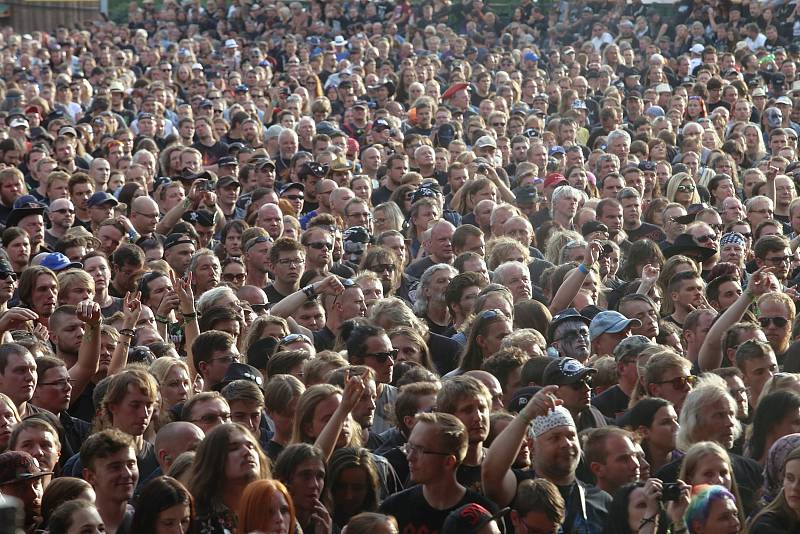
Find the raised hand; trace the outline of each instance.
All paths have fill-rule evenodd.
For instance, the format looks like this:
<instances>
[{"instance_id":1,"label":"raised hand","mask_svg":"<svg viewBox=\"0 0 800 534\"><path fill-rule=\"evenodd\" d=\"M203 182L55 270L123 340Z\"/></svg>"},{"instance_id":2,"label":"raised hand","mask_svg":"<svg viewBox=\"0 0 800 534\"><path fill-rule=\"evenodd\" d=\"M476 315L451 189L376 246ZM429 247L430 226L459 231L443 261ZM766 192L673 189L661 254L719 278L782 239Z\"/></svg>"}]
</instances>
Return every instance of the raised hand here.
<instances>
[{"instance_id":1,"label":"raised hand","mask_svg":"<svg viewBox=\"0 0 800 534\"><path fill-rule=\"evenodd\" d=\"M602 252L602 244L598 241L592 241L587 244L584 257L584 263L587 267L591 267L597 263Z\"/></svg>"},{"instance_id":2,"label":"raised hand","mask_svg":"<svg viewBox=\"0 0 800 534\"><path fill-rule=\"evenodd\" d=\"M562 405L564 401L554 396L559 386L551 385L542 388L531 398L522 410L521 415L527 419L532 421L536 417L546 415L557 406Z\"/></svg>"},{"instance_id":3,"label":"raised hand","mask_svg":"<svg viewBox=\"0 0 800 534\"><path fill-rule=\"evenodd\" d=\"M348 376L342 396L342 404L347 410L349 413L354 408L361 398L362 394L364 393L365 387L363 379L358 376Z\"/></svg>"},{"instance_id":4,"label":"raised hand","mask_svg":"<svg viewBox=\"0 0 800 534\"><path fill-rule=\"evenodd\" d=\"M32 310L25 308L15 307L9 309L0 316L0 332L4 332L14 330L26 329L25 324L28 321L34 321L39 318L38 314Z\"/></svg>"},{"instance_id":5,"label":"raised hand","mask_svg":"<svg viewBox=\"0 0 800 534\"><path fill-rule=\"evenodd\" d=\"M77 309L76 314L79 319L85 323L94 326L99 325L102 315L100 306L92 300L84 300L76 306Z\"/></svg>"},{"instance_id":6,"label":"raised hand","mask_svg":"<svg viewBox=\"0 0 800 534\"><path fill-rule=\"evenodd\" d=\"M137 291L138 292L128 292L124 298L123 308L122 309L124 318L122 323L128 328L133 328L138 321L141 313L141 293Z\"/></svg>"},{"instance_id":7,"label":"raised hand","mask_svg":"<svg viewBox=\"0 0 800 534\"><path fill-rule=\"evenodd\" d=\"M43 325L39 323L36 323L32 331L33 335L43 342L49 342L49 332L47 328Z\"/></svg>"},{"instance_id":8,"label":"raised hand","mask_svg":"<svg viewBox=\"0 0 800 534\"><path fill-rule=\"evenodd\" d=\"M656 283L660 274L660 268L658 265L648 264L643 267L641 276L642 282L650 286L654 286Z\"/></svg>"},{"instance_id":9,"label":"raised hand","mask_svg":"<svg viewBox=\"0 0 800 534\"><path fill-rule=\"evenodd\" d=\"M321 281L315 283L313 287L316 294L321 294L335 296L341 295L345 289L339 277L335 275L329 275Z\"/></svg>"},{"instance_id":10,"label":"raised hand","mask_svg":"<svg viewBox=\"0 0 800 534\"><path fill-rule=\"evenodd\" d=\"M190 272L183 278L176 278L172 272L170 275L174 290L179 299L182 313L194 313L194 297L192 287L192 273Z\"/></svg>"}]
</instances>

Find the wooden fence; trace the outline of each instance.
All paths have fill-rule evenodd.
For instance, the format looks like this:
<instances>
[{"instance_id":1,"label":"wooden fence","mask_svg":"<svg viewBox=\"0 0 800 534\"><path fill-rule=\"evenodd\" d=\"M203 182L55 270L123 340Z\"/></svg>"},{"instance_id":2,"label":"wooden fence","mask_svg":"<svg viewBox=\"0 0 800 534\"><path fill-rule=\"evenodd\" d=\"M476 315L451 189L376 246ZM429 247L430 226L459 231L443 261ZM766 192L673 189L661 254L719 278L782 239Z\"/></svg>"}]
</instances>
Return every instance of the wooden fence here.
<instances>
[{"instance_id":1,"label":"wooden fence","mask_svg":"<svg viewBox=\"0 0 800 534\"><path fill-rule=\"evenodd\" d=\"M8 24L18 33L28 33L32 31L45 31L50 32L60 25L64 25L71 28L77 23L84 21L93 20L100 16L100 0L73 1L31 0L0 0L1 3L8 7L8 17L0 19L0 24Z\"/></svg>"}]
</instances>

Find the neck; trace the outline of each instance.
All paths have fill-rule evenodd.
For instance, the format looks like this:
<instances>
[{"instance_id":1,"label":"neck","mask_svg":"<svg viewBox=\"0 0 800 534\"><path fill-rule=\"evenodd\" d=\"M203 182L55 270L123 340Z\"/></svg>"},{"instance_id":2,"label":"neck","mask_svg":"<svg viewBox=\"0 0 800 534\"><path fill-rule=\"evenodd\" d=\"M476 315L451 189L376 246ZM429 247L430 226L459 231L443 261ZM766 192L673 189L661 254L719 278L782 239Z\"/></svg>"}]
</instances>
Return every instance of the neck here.
<instances>
[{"instance_id":1,"label":"neck","mask_svg":"<svg viewBox=\"0 0 800 534\"><path fill-rule=\"evenodd\" d=\"M75 209L76 211L76 219L82 221L89 220L90 218L89 212L87 208L78 208L77 205Z\"/></svg>"},{"instance_id":2,"label":"neck","mask_svg":"<svg viewBox=\"0 0 800 534\"><path fill-rule=\"evenodd\" d=\"M469 443L466 455L462 463L463 465L472 466L477 466L481 465L484 455L483 442Z\"/></svg>"},{"instance_id":3,"label":"neck","mask_svg":"<svg viewBox=\"0 0 800 534\"><path fill-rule=\"evenodd\" d=\"M230 510L235 511L239 509L239 503L242 493L247 485L248 481L228 481L225 485L225 489L222 500L223 502Z\"/></svg>"},{"instance_id":4,"label":"neck","mask_svg":"<svg viewBox=\"0 0 800 534\"><path fill-rule=\"evenodd\" d=\"M684 323L686 318L690 311L686 308L679 304L675 306L675 310L672 316L676 321L682 324Z\"/></svg>"},{"instance_id":5,"label":"neck","mask_svg":"<svg viewBox=\"0 0 800 534\"><path fill-rule=\"evenodd\" d=\"M637 219L638 220L628 222L626 221L623 226L625 230L635 230L642 226L642 225L641 221Z\"/></svg>"},{"instance_id":6,"label":"neck","mask_svg":"<svg viewBox=\"0 0 800 534\"><path fill-rule=\"evenodd\" d=\"M657 472L659 468L670 462L670 456L672 452L672 449L662 449L656 446L652 443L648 442L649 463L650 463L651 472Z\"/></svg>"},{"instance_id":7,"label":"neck","mask_svg":"<svg viewBox=\"0 0 800 534\"><path fill-rule=\"evenodd\" d=\"M551 473L547 473L537 468L535 470L538 475L547 480L558 486L567 486L572 484L575 480L575 474L573 469L569 474L563 475L559 475Z\"/></svg>"},{"instance_id":8,"label":"neck","mask_svg":"<svg viewBox=\"0 0 800 534\"><path fill-rule=\"evenodd\" d=\"M450 508L459 502L463 497L466 491L465 487L458 483L455 476L455 471L446 476L442 476L439 480L423 484L423 495L426 501L434 508L440 510L444 510Z\"/></svg>"},{"instance_id":9,"label":"neck","mask_svg":"<svg viewBox=\"0 0 800 534\"><path fill-rule=\"evenodd\" d=\"M437 303L429 302L427 310L427 315L430 320L436 324L442 326L447 326L449 323L450 315L447 306L442 303Z\"/></svg>"},{"instance_id":10,"label":"neck","mask_svg":"<svg viewBox=\"0 0 800 534\"><path fill-rule=\"evenodd\" d=\"M269 282L266 273L259 272L253 269L248 269L248 272L246 282L247 285L253 285L260 288L263 288L267 286Z\"/></svg>"},{"instance_id":11,"label":"neck","mask_svg":"<svg viewBox=\"0 0 800 534\"><path fill-rule=\"evenodd\" d=\"M276 290L283 295L287 296L299 290L299 279L297 283L290 284L280 280L275 280L274 284L273 284Z\"/></svg>"},{"instance_id":12,"label":"neck","mask_svg":"<svg viewBox=\"0 0 800 534\"><path fill-rule=\"evenodd\" d=\"M96 505L99 513L109 532L115 532L122 522L127 508L127 501L118 502L116 501L110 500L99 494L96 496Z\"/></svg>"},{"instance_id":13,"label":"neck","mask_svg":"<svg viewBox=\"0 0 800 534\"><path fill-rule=\"evenodd\" d=\"M78 353L66 352L61 349L56 345L56 353L59 359L63 360L68 368L70 368L76 364L78 360Z\"/></svg>"},{"instance_id":14,"label":"neck","mask_svg":"<svg viewBox=\"0 0 800 534\"><path fill-rule=\"evenodd\" d=\"M637 380L635 377L631 380L631 379L625 376L621 376L618 381L618 385L621 390L629 396L630 396L635 388Z\"/></svg>"},{"instance_id":15,"label":"neck","mask_svg":"<svg viewBox=\"0 0 800 534\"><path fill-rule=\"evenodd\" d=\"M572 224L572 218L556 212L553 217L554 222L555 222L566 228L571 228Z\"/></svg>"}]
</instances>

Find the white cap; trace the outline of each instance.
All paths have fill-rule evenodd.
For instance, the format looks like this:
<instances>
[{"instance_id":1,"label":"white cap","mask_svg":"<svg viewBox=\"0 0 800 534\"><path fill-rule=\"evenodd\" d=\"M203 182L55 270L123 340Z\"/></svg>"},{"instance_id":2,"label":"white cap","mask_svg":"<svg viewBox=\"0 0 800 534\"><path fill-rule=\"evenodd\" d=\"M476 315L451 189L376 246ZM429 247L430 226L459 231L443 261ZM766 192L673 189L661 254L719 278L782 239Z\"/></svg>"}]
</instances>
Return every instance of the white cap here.
<instances>
[{"instance_id":1,"label":"white cap","mask_svg":"<svg viewBox=\"0 0 800 534\"><path fill-rule=\"evenodd\" d=\"M533 419L532 426L534 437L538 438L543 434L553 429L560 427L570 427L575 428L575 423L569 411L562 406L557 406L545 416L538 416Z\"/></svg>"},{"instance_id":2,"label":"white cap","mask_svg":"<svg viewBox=\"0 0 800 534\"><path fill-rule=\"evenodd\" d=\"M337 35L332 43L337 46L344 46L348 43L347 42L341 35Z\"/></svg>"},{"instance_id":3,"label":"white cap","mask_svg":"<svg viewBox=\"0 0 800 534\"><path fill-rule=\"evenodd\" d=\"M29 122L25 119L20 117L15 117L17 118L12 119L10 123L10 127L13 128L23 126L26 128L30 127L29 126Z\"/></svg>"},{"instance_id":4,"label":"white cap","mask_svg":"<svg viewBox=\"0 0 800 534\"><path fill-rule=\"evenodd\" d=\"M665 93L663 92L671 93L672 89L670 85L666 83L661 83L656 86L655 91L658 93Z\"/></svg>"},{"instance_id":5,"label":"white cap","mask_svg":"<svg viewBox=\"0 0 800 534\"><path fill-rule=\"evenodd\" d=\"M497 148L496 142L492 137L488 135L484 135L477 140L475 144L476 148L492 147Z\"/></svg>"},{"instance_id":6,"label":"white cap","mask_svg":"<svg viewBox=\"0 0 800 534\"><path fill-rule=\"evenodd\" d=\"M702 54L704 50L704 49L703 45L699 44L694 44L690 49L691 52L697 54Z\"/></svg>"},{"instance_id":7,"label":"white cap","mask_svg":"<svg viewBox=\"0 0 800 534\"><path fill-rule=\"evenodd\" d=\"M203 66L199 63L195 63L191 65L191 70L204 70Z\"/></svg>"},{"instance_id":8,"label":"white cap","mask_svg":"<svg viewBox=\"0 0 800 534\"><path fill-rule=\"evenodd\" d=\"M752 91L751 96L752 97L766 97L766 92L764 88L762 87L757 87Z\"/></svg>"},{"instance_id":9,"label":"white cap","mask_svg":"<svg viewBox=\"0 0 800 534\"><path fill-rule=\"evenodd\" d=\"M238 48L238 44L236 40L234 39L227 39L225 42L225 48L233 49L234 48Z\"/></svg>"},{"instance_id":10,"label":"white cap","mask_svg":"<svg viewBox=\"0 0 800 534\"><path fill-rule=\"evenodd\" d=\"M775 100L775 105L780 104L792 106L793 104L792 100L789 97L785 96L781 96Z\"/></svg>"}]
</instances>

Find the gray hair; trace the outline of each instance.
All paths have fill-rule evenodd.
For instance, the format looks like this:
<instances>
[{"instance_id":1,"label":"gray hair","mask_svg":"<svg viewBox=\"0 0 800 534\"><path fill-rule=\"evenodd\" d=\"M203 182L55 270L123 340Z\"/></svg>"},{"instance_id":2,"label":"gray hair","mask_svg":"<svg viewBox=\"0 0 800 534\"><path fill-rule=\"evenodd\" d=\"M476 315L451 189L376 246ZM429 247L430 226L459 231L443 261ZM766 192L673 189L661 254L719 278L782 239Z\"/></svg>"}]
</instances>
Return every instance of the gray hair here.
<instances>
[{"instance_id":1,"label":"gray hair","mask_svg":"<svg viewBox=\"0 0 800 534\"><path fill-rule=\"evenodd\" d=\"M203 293L199 298L197 302L197 312L201 314L201 315L210 308L215 306L219 300L226 296L231 297L235 300L238 300L234 291L229 287L225 286L221 286L209 290Z\"/></svg>"},{"instance_id":2,"label":"gray hair","mask_svg":"<svg viewBox=\"0 0 800 534\"><path fill-rule=\"evenodd\" d=\"M428 300L423 291L430 283L435 274L439 271L444 270L448 270L452 276L458 275L458 271L450 265L445 263L439 263L431 266L426 269L420 278L419 285L416 294L417 298L414 304L414 312L423 317L427 312Z\"/></svg>"},{"instance_id":3,"label":"gray hair","mask_svg":"<svg viewBox=\"0 0 800 534\"><path fill-rule=\"evenodd\" d=\"M204 248L197 251L192 255L188 269L190 272L194 272L201 257L208 256L213 258L217 258L216 254L212 250Z\"/></svg>"},{"instance_id":4,"label":"gray hair","mask_svg":"<svg viewBox=\"0 0 800 534\"><path fill-rule=\"evenodd\" d=\"M620 129L616 129L609 133L607 137L607 145L611 145L613 141L614 141L618 138L624 138L629 145L631 142L631 137L629 133L624 130Z\"/></svg>"},{"instance_id":5,"label":"gray hair","mask_svg":"<svg viewBox=\"0 0 800 534\"><path fill-rule=\"evenodd\" d=\"M552 218L554 212L554 208L557 202L569 196L574 196L580 204L581 200L585 203L588 198L586 194L578 189L568 185L564 185L556 188L553 193L550 205L550 213Z\"/></svg>"},{"instance_id":6,"label":"gray hair","mask_svg":"<svg viewBox=\"0 0 800 534\"><path fill-rule=\"evenodd\" d=\"M492 282L497 284L506 285L505 279L509 271L518 268L529 275L528 267L517 261L509 261L500 265L493 271Z\"/></svg>"},{"instance_id":7,"label":"gray hair","mask_svg":"<svg viewBox=\"0 0 800 534\"><path fill-rule=\"evenodd\" d=\"M622 201L620 200L631 198L641 198L641 196L637 190L631 187L625 187L617 193L617 200Z\"/></svg>"},{"instance_id":8,"label":"gray hair","mask_svg":"<svg viewBox=\"0 0 800 534\"><path fill-rule=\"evenodd\" d=\"M763 195L758 195L753 197L752 197L746 201L745 206L747 210L750 210L757 202L766 201L768 202L769 206L774 208L774 204L772 200L768 197Z\"/></svg>"},{"instance_id":9,"label":"gray hair","mask_svg":"<svg viewBox=\"0 0 800 534\"><path fill-rule=\"evenodd\" d=\"M715 374L707 373L702 376L697 385L687 396L682 407L679 419L681 423L677 438L677 447L681 450L688 450L690 446L699 440L696 436L697 432L706 422L707 406L722 401L726 402L733 412L737 411L736 403L729 393L724 379ZM733 436L735 441L741 435L742 427L738 419L734 418Z\"/></svg>"}]
</instances>

